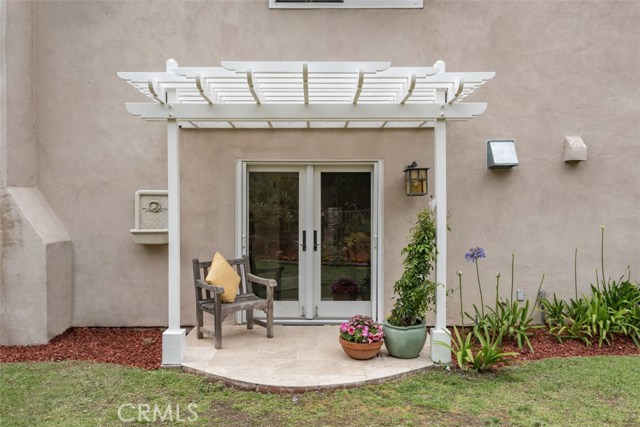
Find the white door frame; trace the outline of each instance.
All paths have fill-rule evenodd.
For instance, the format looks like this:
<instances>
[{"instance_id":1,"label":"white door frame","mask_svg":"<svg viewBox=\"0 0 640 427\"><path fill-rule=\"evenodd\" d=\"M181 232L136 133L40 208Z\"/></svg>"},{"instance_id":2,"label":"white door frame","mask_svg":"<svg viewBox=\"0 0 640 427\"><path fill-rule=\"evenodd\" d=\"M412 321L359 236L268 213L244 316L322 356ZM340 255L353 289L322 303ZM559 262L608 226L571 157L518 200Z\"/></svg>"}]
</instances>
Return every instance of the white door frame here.
<instances>
[{"instance_id":1,"label":"white door frame","mask_svg":"<svg viewBox=\"0 0 640 427\"><path fill-rule=\"evenodd\" d=\"M372 167L372 250L373 254L371 262L372 274L375 274L374 286L371 297L371 314L375 321L383 321L384 275L384 249L382 244L384 233L383 191L384 187L383 160L321 160L317 161L301 160L282 161L276 160L253 160L245 159L237 161L236 174L236 256L241 256L248 251L248 238L246 229L248 204L248 165L279 166L351 166L364 165ZM278 323L333 323L339 320L329 321L325 319L313 319L313 315L308 308L305 312L305 318L301 317L297 320L279 320ZM307 176L300 185L313 186L313 169L307 168ZM304 191L311 200L304 201L307 206L313 206L313 191ZM310 292L304 297L305 306L310 308L314 304L308 305L313 296ZM305 215L313 217L313 209L306 209ZM236 317L236 321L242 321L242 317Z\"/></svg>"}]
</instances>

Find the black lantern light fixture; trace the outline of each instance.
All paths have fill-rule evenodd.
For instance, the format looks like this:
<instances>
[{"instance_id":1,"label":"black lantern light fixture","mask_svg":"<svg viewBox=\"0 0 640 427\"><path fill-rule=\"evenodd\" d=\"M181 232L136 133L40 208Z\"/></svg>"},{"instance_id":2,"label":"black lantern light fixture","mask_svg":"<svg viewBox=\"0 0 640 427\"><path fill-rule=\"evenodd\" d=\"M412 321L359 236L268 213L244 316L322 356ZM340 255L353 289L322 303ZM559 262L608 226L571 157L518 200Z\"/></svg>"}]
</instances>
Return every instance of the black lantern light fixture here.
<instances>
[{"instance_id":1,"label":"black lantern light fixture","mask_svg":"<svg viewBox=\"0 0 640 427\"><path fill-rule=\"evenodd\" d=\"M405 175L405 187L407 196L423 196L428 194L428 183L427 172L429 168L419 168L415 161L410 165L406 166L404 171Z\"/></svg>"}]
</instances>

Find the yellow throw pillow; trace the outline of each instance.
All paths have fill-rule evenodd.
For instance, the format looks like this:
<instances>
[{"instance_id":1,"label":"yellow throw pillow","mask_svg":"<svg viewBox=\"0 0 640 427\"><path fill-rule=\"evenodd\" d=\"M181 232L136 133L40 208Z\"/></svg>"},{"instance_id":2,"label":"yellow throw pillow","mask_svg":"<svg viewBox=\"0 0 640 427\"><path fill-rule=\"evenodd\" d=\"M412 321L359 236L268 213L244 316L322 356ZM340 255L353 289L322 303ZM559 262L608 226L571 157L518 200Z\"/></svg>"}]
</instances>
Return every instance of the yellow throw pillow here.
<instances>
[{"instance_id":1,"label":"yellow throw pillow","mask_svg":"<svg viewBox=\"0 0 640 427\"><path fill-rule=\"evenodd\" d=\"M208 284L225 288L223 293L221 295L222 302L229 303L234 302L238 291L241 279L234 268L233 268L219 252L216 252L211 264L206 280Z\"/></svg>"}]
</instances>

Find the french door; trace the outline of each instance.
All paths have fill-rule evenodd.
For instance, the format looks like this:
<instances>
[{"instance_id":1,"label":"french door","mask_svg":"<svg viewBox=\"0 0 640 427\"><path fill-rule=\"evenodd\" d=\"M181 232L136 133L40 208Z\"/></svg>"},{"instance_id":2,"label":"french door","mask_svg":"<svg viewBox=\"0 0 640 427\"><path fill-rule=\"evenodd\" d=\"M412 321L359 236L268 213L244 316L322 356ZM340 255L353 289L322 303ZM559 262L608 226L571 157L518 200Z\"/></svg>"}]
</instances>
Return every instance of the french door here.
<instances>
[{"instance_id":1,"label":"french door","mask_svg":"<svg viewBox=\"0 0 640 427\"><path fill-rule=\"evenodd\" d=\"M302 165L248 164L245 171L244 220L242 231L242 252L249 255L252 270L258 275L277 280L274 308L276 318L282 320L343 320L355 314L372 314L373 302L376 298L377 257L375 241L377 220L373 165L324 165L312 164Z\"/></svg>"}]
</instances>

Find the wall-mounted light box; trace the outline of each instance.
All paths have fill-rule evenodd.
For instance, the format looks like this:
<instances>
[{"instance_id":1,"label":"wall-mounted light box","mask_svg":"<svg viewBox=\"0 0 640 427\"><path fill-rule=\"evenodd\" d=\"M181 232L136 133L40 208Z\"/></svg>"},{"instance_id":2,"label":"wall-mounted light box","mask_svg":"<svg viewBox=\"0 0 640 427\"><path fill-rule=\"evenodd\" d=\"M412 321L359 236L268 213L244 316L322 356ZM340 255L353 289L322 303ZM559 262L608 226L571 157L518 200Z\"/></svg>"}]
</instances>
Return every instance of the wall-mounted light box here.
<instances>
[{"instance_id":1,"label":"wall-mounted light box","mask_svg":"<svg viewBox=\"0 0 640 427\"><path fill-rule=\"evenodd\" d=\"M575 163L587 160L587 147L583 140L580 136L566 136L564 144L564 162L571 163Z\"/></svg>"},{"instance_id":2,"label":"wall-mounted light box","mask_svg":"<svg viewBox=\"0 0 640 427\"><path fill-rule=\"evenodd\" d=\"M487 169L504 169L511 168L519 164L515 147L515 140L487 140Z\"/></svg>"}]
</instances>

